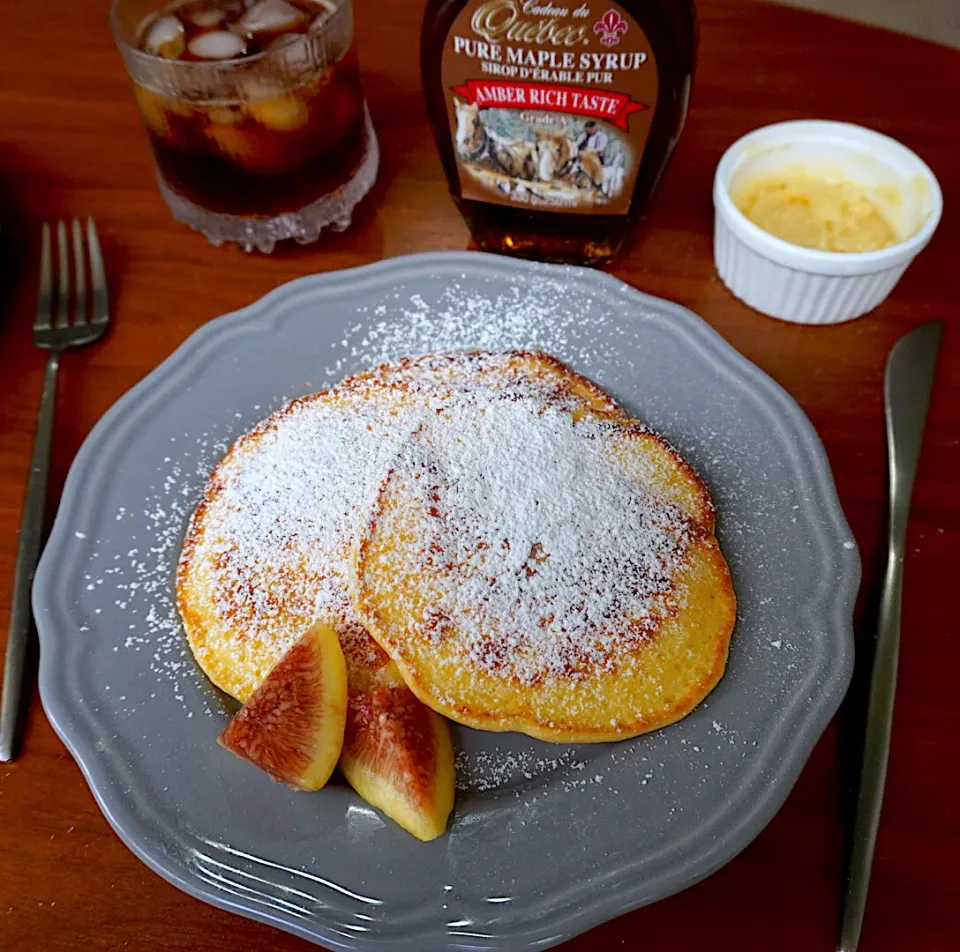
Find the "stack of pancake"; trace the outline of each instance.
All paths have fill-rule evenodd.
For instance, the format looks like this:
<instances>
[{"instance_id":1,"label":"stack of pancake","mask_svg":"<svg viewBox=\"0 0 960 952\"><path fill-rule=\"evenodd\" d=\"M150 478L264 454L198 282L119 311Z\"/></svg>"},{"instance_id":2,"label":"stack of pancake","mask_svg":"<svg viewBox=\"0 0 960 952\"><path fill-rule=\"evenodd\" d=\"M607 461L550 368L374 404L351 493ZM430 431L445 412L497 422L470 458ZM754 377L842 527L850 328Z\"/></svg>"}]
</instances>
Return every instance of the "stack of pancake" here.
<instances>
[{"instance_id":1,"label":"stack of pancake","mask_svg":"<svg viewBox=\"0 0 960 952\"><path fill-rule=\"evenodd\" d=\"M178 603L193 656L215 685L245 702L290 646L318 619L336 629L348 663L351 695L385 684L405 683L423 704L456 722L479 729L522 732L550 741L611 741L633 736L683 718L712 688L723 674L736 609L729 574L714 534L714 510L706 488L688 464L663 439L632 419L598 386L541 352L453 352L395 361L351 377L329 390L292 401L234 443L212 475L184 542L177 580Z\"/></svg>"}]
</instances>

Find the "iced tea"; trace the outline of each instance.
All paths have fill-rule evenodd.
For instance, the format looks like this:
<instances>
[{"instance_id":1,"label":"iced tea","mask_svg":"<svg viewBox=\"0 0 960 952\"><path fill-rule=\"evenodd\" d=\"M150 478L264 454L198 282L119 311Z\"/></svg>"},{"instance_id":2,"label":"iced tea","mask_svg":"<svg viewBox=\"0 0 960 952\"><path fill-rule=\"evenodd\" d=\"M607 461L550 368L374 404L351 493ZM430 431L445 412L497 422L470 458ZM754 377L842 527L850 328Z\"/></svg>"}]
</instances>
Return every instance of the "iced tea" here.
<instances>
[{"instance_id":1,"label":"iced tea","mask_svg":"<svg viewBox=\"0 0 960 952\"><path fill-rule=\"evenodd\" d=\"M135 24L133 49L124 53L156 157L161 187L175 215L207 233L212 240L234 240L259 245L258 236L266 234L267 244L283 236L312 241L323 226L345 227L353 206L372 183L376 170L376 144L363 101L357 57L353 45L350 0L188 0L148 12Z\"/></svg>"}]
</instances>

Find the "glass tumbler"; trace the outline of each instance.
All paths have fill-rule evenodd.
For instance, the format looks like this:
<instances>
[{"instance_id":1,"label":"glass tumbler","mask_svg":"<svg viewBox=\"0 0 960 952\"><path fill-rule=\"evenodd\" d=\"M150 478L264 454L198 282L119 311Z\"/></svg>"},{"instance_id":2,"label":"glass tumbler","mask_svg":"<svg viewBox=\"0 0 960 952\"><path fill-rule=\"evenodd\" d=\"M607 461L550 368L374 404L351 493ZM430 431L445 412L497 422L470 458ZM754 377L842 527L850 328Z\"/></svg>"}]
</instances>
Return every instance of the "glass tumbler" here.
<instances>
[{"instance_id":1,"label":"glass tumbler","mask_svg":"<svg viewBox=\"0 0 960 952\"><path fill-rule=\"evenodd\" d=\"M300 0L297 9L283 2L280 7L300 13L302 32L250 35L254 54L215 59L197 58L192 51L221 55L232 50L230 34L221 28L206 33L191 25L190 16L201 19L196 2L163 7L154 0L115 0L111 12L111 24L154 150L159 188L174 217L205 235L215 246L227 241L270 253L277 241L291 238L303 244L315 241L322 229L344 230L350 223L353 209L374 184L379 162L377 139L364 101L354 43L351 0ZM276 12L277 0L256 4L214 0L199 7L209 18L246 12L255 28L272 22L257 15L260 7ZM153 27L167 43L148 53ZM242 43L243 21L230 26L238 48ZM312 3L318 15L310 21L305 18Z\"/></svg>"}]
</instances>

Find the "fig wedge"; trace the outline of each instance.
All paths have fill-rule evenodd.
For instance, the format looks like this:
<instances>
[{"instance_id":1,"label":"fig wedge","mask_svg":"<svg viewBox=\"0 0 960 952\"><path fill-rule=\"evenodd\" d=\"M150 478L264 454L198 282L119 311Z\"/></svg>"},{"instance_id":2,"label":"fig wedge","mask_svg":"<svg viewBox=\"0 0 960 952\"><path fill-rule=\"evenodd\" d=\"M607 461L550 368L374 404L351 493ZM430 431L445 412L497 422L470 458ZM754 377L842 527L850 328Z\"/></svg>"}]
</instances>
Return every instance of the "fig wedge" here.
<instances>
[{"instance_id":1,"label":"fig wedge","mask_svg":"<svg viewBox=\"0 0 960 952\"><path fill-rule=\"evenodd\" d=\"M448 724L442 717L425 706L404 686L382 686L350 697L340 767L352 787L369 803L422 841L434 839L445 831L454 801L455 774L453 750Z\"/></svg>"},{"instance_id":2,"label":"fig wedge","mask_svg":"<svg viewBox=\"0 0 960 952\"><path fill-rule=\"evenodd\" d=\"M318 623L311 627L302 638L288 650L218 738L218 742L233 753L261 768L275 779L299 790L312 791L323 787L335 768L343 745L348 694L345 658L335 631L327 625Z\"/></svg>"}]
</instances>

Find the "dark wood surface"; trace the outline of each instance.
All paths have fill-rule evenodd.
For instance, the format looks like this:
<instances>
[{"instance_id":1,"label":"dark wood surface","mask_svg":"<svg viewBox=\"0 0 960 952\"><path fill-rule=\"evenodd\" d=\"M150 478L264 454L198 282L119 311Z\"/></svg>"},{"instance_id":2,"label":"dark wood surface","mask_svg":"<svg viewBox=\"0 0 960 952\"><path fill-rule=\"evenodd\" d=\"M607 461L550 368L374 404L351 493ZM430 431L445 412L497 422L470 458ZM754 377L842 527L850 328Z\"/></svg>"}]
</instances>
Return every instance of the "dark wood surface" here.
<instances>
[{"instance_id":1,"label":"dark wood surface","mask_svg":"<svg viewBox=\"0 0 960 952\"><path fill-rule=\"evenodd\" d=\"M957 678L960 667L960 634L951 595L960 571L960 315L957 278L960 271L960 53L894 34L747 0L701 0L702 47L688 127L646 223L611 271L639 288L689 305L791 392L809 414L826 444L846 512L864 556L865 584L861 599L861 645L870 641L868 604L881 558L885 483L881 383L885 357L898 336L923 320L945 319L946 329L909 533L901 665L890 769L862 949L943 952L957 947L960 755ZM3 4L0 68L0 176L7 208L0 332L0 630L5 634L20 508L41 385L42 356L30 343L39 223L59 216L94 215L100 221L113 292L115 327L106 343L64 359L58 404L53 499L83 438L106 409L205 321L252 301L285 280L310 272L348 267L407 252L467 247L466 229L448 198L422 106L418 77L419 2L357 0L359 41L369 99L384 153L379 182L348 233L266 257L214 247L171 220L155 188L146 138L106 24L105 0ZM888 301L872 315L835 329L797 328L762 317L736 302L717 280L711 257L713 171L723 149L740 134L767 122L810 117L858 121L898 138L919 152L941 179L947 212L937 234ZM113 834L34 696L20 759L0 766L0 948L8 952L71 950L306 950L306 942L204 905L164 882L139 862ZM827 730L782 811L749 848L713 877L673 898L615 920L569 943L568 949L733 948L746 952L833 950L839 904L842 816L848 757L842 716Z\"/></svg>"}]
</instances>

